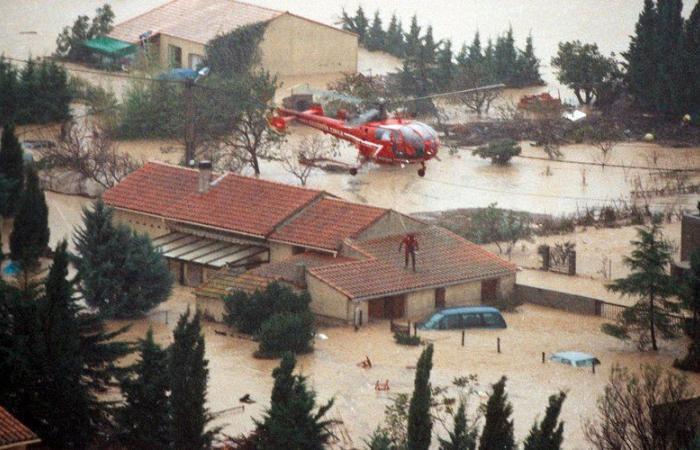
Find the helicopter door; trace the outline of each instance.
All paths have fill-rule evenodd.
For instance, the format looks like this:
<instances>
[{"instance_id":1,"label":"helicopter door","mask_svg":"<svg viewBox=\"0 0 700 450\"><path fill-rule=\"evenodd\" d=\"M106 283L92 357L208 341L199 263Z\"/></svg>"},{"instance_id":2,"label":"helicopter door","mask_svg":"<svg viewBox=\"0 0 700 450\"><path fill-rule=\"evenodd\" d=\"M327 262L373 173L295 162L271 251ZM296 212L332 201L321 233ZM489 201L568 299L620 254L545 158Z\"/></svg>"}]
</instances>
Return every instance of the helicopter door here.
<instances>
[{"instance_id":1,"label":"helicopter door","mask_svg":"<svg viewBox=\"0 0 700 450\"><path fill-rule=\"evenodd\" d=\"M396 157L405 158L405 155L401 149L402 137L400 133L396 130L392 130L391 133L392 152Z\"/></svg>"}]
</instances>

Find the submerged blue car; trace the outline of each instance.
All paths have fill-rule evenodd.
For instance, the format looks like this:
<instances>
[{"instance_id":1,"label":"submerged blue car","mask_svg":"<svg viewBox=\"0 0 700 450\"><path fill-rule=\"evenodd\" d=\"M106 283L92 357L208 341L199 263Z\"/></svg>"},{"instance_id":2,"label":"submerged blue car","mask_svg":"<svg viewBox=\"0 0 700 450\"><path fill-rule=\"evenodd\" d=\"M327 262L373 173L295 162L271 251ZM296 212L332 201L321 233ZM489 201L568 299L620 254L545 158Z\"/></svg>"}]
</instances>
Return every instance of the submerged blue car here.
<instances>
[{"instance_id":1,"label":"submerged blue car","mask_svg":"<svg viewBox=\"0 0 700 450\"><path fill-rule=\"evenodd\" d=\"M488 328L499 329L506 328L507 325L499 310L493 307L479 306L469 306L467 307L457 307L444 309L434 314L425 322L420 327L421 329L430 330L464 329L471 328Z\"/></svg>"}]
</instances>

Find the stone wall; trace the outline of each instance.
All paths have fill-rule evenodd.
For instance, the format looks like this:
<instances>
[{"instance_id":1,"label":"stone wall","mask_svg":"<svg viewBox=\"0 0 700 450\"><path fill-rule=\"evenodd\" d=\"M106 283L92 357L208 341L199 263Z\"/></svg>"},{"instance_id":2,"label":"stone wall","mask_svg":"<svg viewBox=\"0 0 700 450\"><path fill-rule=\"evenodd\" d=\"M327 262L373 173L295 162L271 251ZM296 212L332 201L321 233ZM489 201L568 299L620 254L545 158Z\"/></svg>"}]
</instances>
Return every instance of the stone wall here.
<instances>
[{"instance_id":1,"label":"stone wall","mask_svg":"<svg viewBox=\"0 0 700 450\"><path fill-rule=\"evenodd\" d=\"M599 304L603 303L601 300L552 290L516 284L514 291L516 298L522 302L563 310L573 313L589 315L599 315Z\"/></svg>"}]
</instances>

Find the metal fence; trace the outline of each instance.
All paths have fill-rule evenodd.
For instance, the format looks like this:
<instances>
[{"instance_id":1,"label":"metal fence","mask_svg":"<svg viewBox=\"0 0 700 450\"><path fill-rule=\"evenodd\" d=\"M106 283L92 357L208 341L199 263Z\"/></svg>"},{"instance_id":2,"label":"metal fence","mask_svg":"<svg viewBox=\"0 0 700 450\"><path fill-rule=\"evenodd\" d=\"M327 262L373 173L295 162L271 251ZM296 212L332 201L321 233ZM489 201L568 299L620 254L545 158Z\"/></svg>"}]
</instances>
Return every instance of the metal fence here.
<instances>
[{"instance_id":1,"label":"metal fence","mask_svg":"<svg viewBox=\"0 0 700 450\"><path fill-rule=\"evenodd\" d=\"M620 314L621 314L630 307L627 306L606 302L598 300L596 304L596 315L608 320L617 320ZM675 314L661 314L669 320L669 323L677 327L685 327L686 323L690 318Z\"/></svg>"}]
</instances>

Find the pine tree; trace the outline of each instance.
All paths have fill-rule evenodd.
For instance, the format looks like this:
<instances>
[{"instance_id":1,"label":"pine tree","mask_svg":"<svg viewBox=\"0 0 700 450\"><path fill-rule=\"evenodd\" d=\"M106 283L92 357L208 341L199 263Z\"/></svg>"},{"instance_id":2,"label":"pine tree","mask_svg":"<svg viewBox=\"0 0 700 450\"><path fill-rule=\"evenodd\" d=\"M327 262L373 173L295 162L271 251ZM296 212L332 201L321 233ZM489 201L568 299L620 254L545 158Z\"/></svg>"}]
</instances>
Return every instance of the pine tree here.
<instances>
[{"instance_id":1,"label":"pine tree","mask_svg":"<svg viewBox=\"0 0 700 450\"><path fill-rule=\"evenodd\" d=\"M369 28L367 41L366 45L368 50L374 51L381 50L385 50L386 34L383 29L381 18L378 9L374 15L373 21L371 27Z\"/></svg>"},{"instance_id":2,"label":"pine tree","mask_svg":"<svg viewBox=\"0 0 700 450\"><path fill-rule=\"evenodd\" d=\"M492 385L493 391L489 398L485 408L485 423L479 443L479 450L512 450L516 448L513 429L513 422L510 418L512 411L512 406L505 391L506 377L504 376L496 384Z\"/></svg>"},{"instance_id":3,"label":"pine tree","mask_svg":"<svg viewBox=\"0 0 700 450\"><path fill-rule=\"evenodd\" d=\"M201 333L200 312L195 313L191 320L189 307L186 313L182 314L174 331L174 341L170 348L169 373L171 388L170 400L172 407L172 432L173 449L178 450L204 450L209 449L216 430L205 430L212 417L206 406L208 371L208 362L205 358L205 345L204 338Z\"/></svg>"},{"instance_id":4,"label":"pine tree","mask_svg":"<svg viewBox=\"0 0 700 450\"><path fill-rule=\"evenodd\" d=\"M3 128L0 144L0 177L4 178L7 200L0 207L0 213L5 217L10 217L14 215L23 190L24 171L23 150L15 134L15 130L13 125L7 124Z\"/></svg>"},{"instance_id":5,"label":"pine tree","mask_svg":"<svg viewBox=\"0 0 700 450\"><path fill-rule=\"evenodd\" d=\"M155 450L168 449L170 440L170 405L168 399L169 386L167 352L154 342L152 329L149 328L146 337L139 342L140 358L134 365L129 368L135 377L124 377L121 381L121 390L125 398L125 405L117 412L117 422L119 430L119 442L126 448L137 450Z\"/></svg>"},{"instance_id":6,"label":"pine tree","mask_svg":"<svg viewBox=\"0 0 700 450\"><path fill-rule=\"evenodd\" d=\"M113 226L113 211L99 199L91 210L83 208L83 225L76 233L74 241L78 256L76 263L81 282L79 286L87 304L100 310L107 315L122 318L137 317L167 299L172 289L173 278L160 252L153 248L151 241L147 236L132 233L126 226Z\"/></svg>"},{"instance_id":7,"label":"pine tree","mask_svg":"<svg viewBox=\"0 0 700 450\"><path fill-rule=\"evenodd\" d=\"M511 26L504 35L498 37L495 46L494 53L495 75L500 82L510 85L513 84L514 72L516 65L517 54L515 46L512 27Z\"/></svg>"},{"instance_id":8,"label":"pine tree","mask_svg":"<svg viewBox=\"0 0 700 450\"><path fill-rule=\"evenodd\" d=\"M475 34L472 42L468 49L468 59L469 63L474 64L478 64L482 62L483 56L479 30L476 30Z\"/></svg>"},{"instance_id":9,"label":"pine tree","mask_svg":"<svg viewBox=\"0 0 700 450\"><path fill-rule=\"evenodd\" d=\"M455 57L456 62L458 69L464 69L468 65L469 61L469 52L466 43L463 43L459 51Z\"/></svg>"},{"instance_id":10,"label":"pine tree","mask_svg":"<svg viewBox=\"0 0 700 450\"><path fill-rule=\"evenodd\" d=\"M35 290L27 290L24 295L33 295L11 306L12 326L6 349L13 354L14 370L0 388L0 403L4 404L41 437L44 443L53 448L78 449L93 448L107 436L113 422L111 402L101 402L96 396L114 385L113 379L121 373L115 363L130 352L130 346L117 339L124 329L106 332L101 317L86 312L74 299L72 283L68 279L68 257L65 241L57 246L52 264L44 284L44 294L37 299Z\"/></svg>"},{"instance_id":11,"label":"pine tree","mask_svg":"<svg viewBox=\"0 0 700 450\"><path fill-rule=\"evenodd\" d=\"M564 425L562 421L557 424L563 403L567 396L563 391L558 394L550 396L548 406L546 410L545 416L540 424L535 423L524 443L524 450L560 450L563 442Z\"/></svg>"},{"instance_id":12,"label":"pine tree","mask_svg":"<svg viewBox=\"0 0 700 450\"><path fill-rule=\"evenodd\" d=\"M297 362L291 353L286 353L282 358L279 367L273 370L274 385L272 390L270 406L261 422L256 421L255 448L259 450L275 450L283 448L290 450L323 450L331 435L329 428L332 422L323 418L333 405L333 399L316 410L315 393L307 387L306 377L292 374Z\"/></svg>"},{"instance_id":13,"label":"pine tree","mask_svg":"<svg viewBox=\"0 0 700 450\"><path fill-rule=\"evenodd\" d=\"M686 79L687 74L683 72L683 65L679 58L683 55L684 20L681 13L683 5L682 0L658 0L657 45L657 58L654 63L657 74L656 110L666 114L683 113L683 103Z\"/></svg>"},{"instance_id":14,"label":"pine tree","mask_svg":"<svg viewBox=\"0 0 700 450\"><path fill-rule=\"evenodd\" d=\"M639 104L646 109L653 109L655 97L656 99L657 77L655 66L657 59L657 47L656 43L658 15L656 7L653 0L644 0L644 6L635 28L635 33L631 38L628 51L621 53L626 60L626 84L632 95Z\"/></svg>"},{"instance_id":15,"label":"pine tree","mask_svg":"<svg viewBox=\"0 0 700 450\"><path fill-rule=\"evenodd\" d=\"M387 52L398 57L402 57L404 53L404 35L401 22L397 18L395 14L392 14L386 34L386 42L385 47Z\"/></svg>"},{"instance_id":16,"label":"pine tree","mask_svg":"<svg viewBox=\"0 0 700 450\"><path fill-rule=\"evenodd\" d=\"M48 216L48 209L43 191L39 187L38 175L31 165L26 172L26 188L22 194L19 202L10 238L11 260L18 262L24 275L25 287L27 286L30 272L37 268L39 261L39 257L46 251L49 239Z\"/></svg>"},{"instance_id":17,"label":"pine tree","mask_svg":"<svg viewBox=\"0 0 700 450\"><path fill-rule=\"evenodd\" d=\"M431 393L430 374L432 367L433 345L429 344L422 352L417 364L416 373L414 383L414 389L409 406L408 427L408 436L407 443L409 449L416 450L428 450L431 442L432 425L432 417L430 412L431 400Z\"/></svg>"},{"instance_id":18,"label":"pine tree","mask_svg":"<svg viewBox=\"0 0 700 450\"><path fill-rule=\"evenodd\" d=\"M543 83L539 70L540 64L539 59L535 56L534 51L533 39L531 34L529 34L526 40L525 51L519 51L517 59L517 72L515 75L515 84L518 86L524 86Z\"/></svg>"},{"instance_id":19,"label":"pine tree","mask_svg":"<svg viewBox=\"0 0 700 450\"><path fill-rule=\"evenodd\" d=\"M449 39L442 42L442 44L437 52L436 59L435 83L437 88L442 91L446 91L451 87L454 77L455 65L453 61L452 43Z\"/></svg>"},{"instance_id":20,"label":"pine tree","mask_svg":"<svg viewBox=\"0 0 700 450\"><path fill-rule=\"evenodd\" d=\"M366 44L368 39L369 22L366 16L362 7L359 5L354 18L355 30L354 30L358 35L358 39L361 44Z\"/></svg>"},{"instance_id":21,"label":"pine tree","mask_svg":"<svg viewBox=\"0 0 700 450\"><path fill-rule=\"evenodd\" d=\"M461 401L454 417L453 431L449 432L449 439L440 439L440 450L475 450L477 441L477 430L475 429L468 430L465 409L465 405Z\"/></svg>"},{"instance_id":22,"label":"pine tree","mask_svg":"<svg viewBox=\"0 0 700 450\"><path fill-rule=\"evenodd\" d=\"M409 30L405 35L405 55L408 60L415 60L419 56L420 52L421 46L422 48L420 34L421 36L421 28L418 24L417 17L415 14L411 19L411 22Z\"/></svg>"},{"instance_id":23,"label":"pine tree","mask_svg":"<svg viewBox=\"0 0 700 450\"><path fill-rule=\"evenodd\" d=\"M672 245L664 239L660 228L656 223L651 226L637 229L638 240L632 241L634 248L630 256L624 257L624 262L632 272L625 278L617 279L607 287L610 291L639 298L635 305L625 310L620 316L616 324L603 324L603 332L621 339L630 339L632 331L638 334L638 346L644 350L650 341L654 351L658 350L656 333L660 331L664 338L672 338L678 335L677 327L669 318L668 314L678 312L680 306L670 298L679 292L668 270L672 259Z\"/></svg>"}]
</instances>

